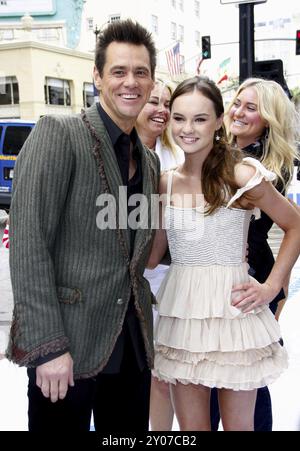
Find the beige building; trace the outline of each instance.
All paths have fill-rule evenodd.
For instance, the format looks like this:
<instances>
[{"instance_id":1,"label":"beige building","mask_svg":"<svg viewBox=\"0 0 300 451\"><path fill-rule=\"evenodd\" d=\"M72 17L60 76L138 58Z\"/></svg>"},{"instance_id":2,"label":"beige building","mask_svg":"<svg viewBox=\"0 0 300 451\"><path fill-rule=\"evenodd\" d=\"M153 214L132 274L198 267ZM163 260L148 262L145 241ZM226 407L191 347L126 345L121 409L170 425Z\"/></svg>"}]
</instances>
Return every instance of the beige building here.
<instances>
[{"instance_id":1,"label":"beige building","mask_svg":"<svg viewBox=\"0 0 300 451\"><path fill-rule=\"evenodd\" d=\"M0 44L0 118L17 118L35 120L44 115L50 113L67 114L71 112L77 112L92 103L94 94L92 81L93 63L93 54L78 51L34 41L15 41L13 42Z\"/></svg>"}]
</instances>

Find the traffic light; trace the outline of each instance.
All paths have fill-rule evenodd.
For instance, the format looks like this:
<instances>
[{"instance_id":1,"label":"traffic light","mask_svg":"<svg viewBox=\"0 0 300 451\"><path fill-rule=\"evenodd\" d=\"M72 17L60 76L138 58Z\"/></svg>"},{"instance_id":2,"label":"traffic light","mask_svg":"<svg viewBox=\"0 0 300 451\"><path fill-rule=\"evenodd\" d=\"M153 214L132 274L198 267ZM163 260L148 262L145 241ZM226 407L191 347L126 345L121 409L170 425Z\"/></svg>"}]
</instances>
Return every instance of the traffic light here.
<instances>
[{"instance_id":1,"label":"traffic light","mask_svg":"<svg viewBox=\"0 0 300 451\"><path fill-rule=\"evenodd\" d=\"M202 58L205 59L210 59L211 57L211 49L210 36L202 36Z\"/></svg>"},{"instance_id":2,"label":"traffic light","mask_svg":"<svg viewBox=\"0 0 300 451\"><path fill-rule=\"evenodd\" d=\"M296 55L300 55L300 30L297 30L296 33Z\"/></svg>"}]
</instances>

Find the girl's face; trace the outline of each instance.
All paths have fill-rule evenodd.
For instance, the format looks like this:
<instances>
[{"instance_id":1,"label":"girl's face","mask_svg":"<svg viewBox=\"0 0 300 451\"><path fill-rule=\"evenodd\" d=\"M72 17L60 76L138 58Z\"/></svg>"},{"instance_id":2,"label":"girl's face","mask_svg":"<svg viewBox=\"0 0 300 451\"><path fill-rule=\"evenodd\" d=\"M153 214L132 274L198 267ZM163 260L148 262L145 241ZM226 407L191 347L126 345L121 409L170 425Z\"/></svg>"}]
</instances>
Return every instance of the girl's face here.
<instances>
[{"instance_id":1,"label":"girl's face","mask_svg":"<svg viewBox=\"0 0 300 451\"><path fill-rule=\"evenodd\" d=\"M158 83L151 92L150 97L148 101L139 115L137 121L137 125L140 130L142 129L146 130L151 133L156 137L160 136L166 128L168 124L170 117L170 112L169 107L171 95L169 89L162 84Z\"/></svg>"},{"instance_id":2,"label":"girl's face","mask_svg":"<svg viewBox=\"0 0 300 451\"><path fill-rule=\"evenodd\" d=\"M252 87L246 88L239 94L229 112L230 127L230 131L237 139L237 141L245 142L246 145L255 142L258 138L262 136L267 125L266 121L262 119L258 111L258 100L256 90Z\"/></svg>"},{"instance_id":3,"label":"girl's face","mask_svg":"<svg viewBox=\"0 0 300 451\"><path fill-rule=\"evenodd\" d=\"M171 124L172 134L175 141L183 150L187 154L192 154L200 152L204 152L206 157L212 148L214 139L215 132L221 127L223 119L223 115L217 119L213 102L198 91L194 91L180 96L175 99L172 106L171 119Z\"/></svg>"}]
</instances>

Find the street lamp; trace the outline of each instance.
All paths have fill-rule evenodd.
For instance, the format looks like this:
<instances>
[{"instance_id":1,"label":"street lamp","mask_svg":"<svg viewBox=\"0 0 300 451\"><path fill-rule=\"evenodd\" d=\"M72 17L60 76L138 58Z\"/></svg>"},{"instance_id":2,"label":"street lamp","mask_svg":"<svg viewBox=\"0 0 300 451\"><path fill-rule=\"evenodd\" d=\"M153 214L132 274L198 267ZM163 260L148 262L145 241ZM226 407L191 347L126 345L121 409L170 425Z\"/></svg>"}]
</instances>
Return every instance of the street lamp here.
<instances>
[{"instance_id":1,"label":"street lamp","mask_svg":"<svg viewBox=\"0 0 300 451\"><path fill-rule=\"evenodd\" d=\"M101 30L100 28L99 30L96 23L96 26L94 30L93 31L95 35L96 44L97 44L98 36Z\"/></svg>"},{"instance_id":2,"label":"street lamp","mask_svg":"<svg viewBox=\"0 0 300 451\"><path fill-rule=\"evenodd\" d=\"M96 43L97 45L98 36L102 30L104 26L108 24L109 23L111 22L108 21L104 22L98 29L97 23L94 30L93 31L95 35Z\"/></svg>"}]
</instances>

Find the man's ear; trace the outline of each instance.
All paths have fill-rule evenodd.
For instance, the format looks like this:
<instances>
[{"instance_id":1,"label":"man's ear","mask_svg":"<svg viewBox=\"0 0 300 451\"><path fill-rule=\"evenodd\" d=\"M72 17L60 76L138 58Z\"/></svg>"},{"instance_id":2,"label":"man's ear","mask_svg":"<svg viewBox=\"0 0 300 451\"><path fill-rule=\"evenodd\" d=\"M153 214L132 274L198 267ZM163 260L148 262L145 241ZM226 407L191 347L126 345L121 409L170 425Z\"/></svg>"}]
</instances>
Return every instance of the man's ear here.
<instances>
[{"instance_id":1,"label":"man's ear","mask_svg":"<svg viewBox=\"0 0 300 451\"><path fill-rule=\"evenodd\" d=\"M94 66L93 73L94 83L98 91L102 90L101 89L101 79L100 75L96 66Z\"/></svg>"}]
</instances>

